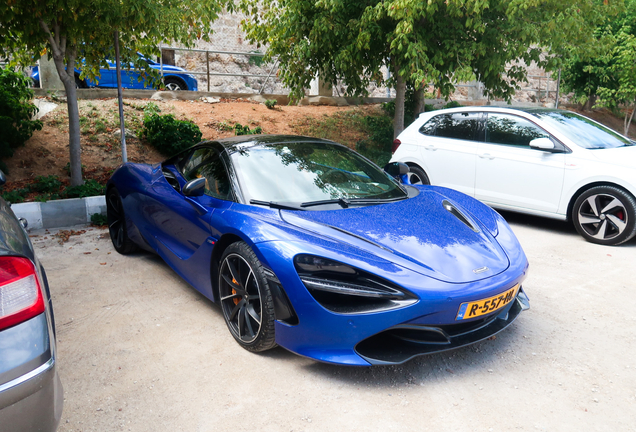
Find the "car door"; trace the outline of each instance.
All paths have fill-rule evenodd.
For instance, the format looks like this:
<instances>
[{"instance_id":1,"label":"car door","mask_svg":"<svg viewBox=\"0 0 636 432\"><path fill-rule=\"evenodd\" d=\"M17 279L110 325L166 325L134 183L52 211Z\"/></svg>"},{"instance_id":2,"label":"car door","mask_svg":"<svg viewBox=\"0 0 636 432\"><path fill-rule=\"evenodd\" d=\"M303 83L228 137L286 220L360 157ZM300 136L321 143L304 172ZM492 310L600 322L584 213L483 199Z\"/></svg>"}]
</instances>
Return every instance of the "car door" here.
<instances>
[{"instance_id":1,"label":"car door","mask_svg":"<svg viewBox=\"0 0 636 432\"><path fill-rule=\"evenodd\" d=\"M432 184L452 188L474 197L475 165L475 156L479 145L479 141L483 140L483 112L457 112L457 113L437 115L432 118L419 129L419 133L425 137L420 148L420 156L425 162L425 169Z\"/></svg>"},{"instance_id":2,"label":"car door","mask_svg":"<svg viewBox=\"0 0 636 432\"><path fill-rule=\"evenodd\" d=\"M212 236L211 217L216 208L226 205L232 196L227 171L218 153L212 148L199 148L188 154L177 164L163 167L164 173L152 183L152 193L148 195L147 201L144 205L146 216L154 227L155 237L163 247L175 257L168 260L173 263L188 259ZM186 182L201 177L206 178L206 188L204 196L190 197L182 195L181 188Z\"/></svg>"},{"instance_id":3,"label":"car door","mask_svg":"<svg viewBox=\"0 0 636 432\"><path fill-rule=\"evenodd\" d=\"M546 131L527 119L513 114L499 113L487 113L485 142L480 144L476 160L475 197L480 200L496 207L526 209L542 212L557 212L563 184L565 164L565 148ZM552 152L531 148L529 144L531 140L544 137L551 138L558 152Z\"/></svg>"}]
</instances>

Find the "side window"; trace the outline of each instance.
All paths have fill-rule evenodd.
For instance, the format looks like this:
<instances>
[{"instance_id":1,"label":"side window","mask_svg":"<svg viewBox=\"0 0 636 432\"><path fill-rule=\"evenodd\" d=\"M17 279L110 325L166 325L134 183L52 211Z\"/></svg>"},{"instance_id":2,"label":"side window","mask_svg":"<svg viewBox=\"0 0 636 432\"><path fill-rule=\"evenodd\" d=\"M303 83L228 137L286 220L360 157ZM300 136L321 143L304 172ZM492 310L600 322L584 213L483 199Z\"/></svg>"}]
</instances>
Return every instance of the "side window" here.
<instances>
[{"instance_id":1,"label":"side window","mask_svg":"<svg viewBox=\"0 0 636 432\"><path fill-rule=\"evenodd\" d=\"M427 121L425 124L420 127L419 132L425 135L433 136L435 135L435 131L439 118L444 116L435 116Z\"/></svg>"},{"instance_id":2,"label":"side window","mask_svg":"<svg viewBox=\"0 0 636 432\"><path fill-rule=\"evenodd\" d=\"M486 132L486 142L496 144L501 144L524 147L529 147L529 142L536 138L549 137L549 134L531 122L521 117L507 114L497 114L489 113L488 116Z\"/></svg>"},{"instance_id":3,"label":"side window","mask_svg":"<svg viewBox=\"0 0 636 432\"><path fill-rule=\"evenodd\" d=\"M482 141L483 117L482 113L465 112L461 113L446 114L435 117L436 121L435 136L447 138L476 141Z\"/></svg>"},{"instance_id":4,"label":"side window","mask_svg":"<svg viewBox=\"0 0 636 432\"><path fill-rule=\"evenodd\" d=\"M185 160L182 166L182 173L187 181L204 177L206 180L206 187L205 194L217 198L225 200L230 199L230 183L228 174L219 154L214 150L210 148L201 148L196 150L191 154L190 158Z\"/></svg>"}]
</instances>

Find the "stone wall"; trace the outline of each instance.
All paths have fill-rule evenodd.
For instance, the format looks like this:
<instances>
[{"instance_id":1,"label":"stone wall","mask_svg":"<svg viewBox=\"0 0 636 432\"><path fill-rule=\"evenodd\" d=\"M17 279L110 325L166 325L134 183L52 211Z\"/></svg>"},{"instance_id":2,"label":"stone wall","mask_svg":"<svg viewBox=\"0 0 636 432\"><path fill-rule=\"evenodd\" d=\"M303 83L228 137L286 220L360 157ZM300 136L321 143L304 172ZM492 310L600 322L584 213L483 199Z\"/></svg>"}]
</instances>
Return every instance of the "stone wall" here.
<instances>
[{"instance_id":1,"label":"stone wall","mask_svg":"<svg viewBox=\"0 0 636 432\"><path fill-rule=\"evenodd\" d=\"M277 94L287 94L289 90L276 79L276 71L273 64L262 64L260 57L231 54L209 53L210 73L266 75L272 74L269 78L263 77L210 76L209 90L213 92L236 93L260 93ZM244 15L224 13L214 24L215 30L209 42L198 41L195 48L200 50L242 52L264 52L263 47L259 47L246 41L244 33L240 30L240 23ZM531 64L528 68L529 79L515 95L513 102L554 106L556 90L556 76L554 79L542 69ZM177 65L191 71L203 73L207 71L206 54L201 52L175 51L175 60ZM459 84L456 91L449 99L460 101L483 101L482 86L477 82ZM371 97L394 97L396 92L383 86L371 85L368 90ZM208 91L208 83L206 74L197 74L200 91ZM332 96L343 96L346 90L345 86L341 84L334 87ZM388 71L384 67L382 73L384 77L388 77ZM567 97L560 95L560 102L567 101Z\"/></svg>"}]
</instances>

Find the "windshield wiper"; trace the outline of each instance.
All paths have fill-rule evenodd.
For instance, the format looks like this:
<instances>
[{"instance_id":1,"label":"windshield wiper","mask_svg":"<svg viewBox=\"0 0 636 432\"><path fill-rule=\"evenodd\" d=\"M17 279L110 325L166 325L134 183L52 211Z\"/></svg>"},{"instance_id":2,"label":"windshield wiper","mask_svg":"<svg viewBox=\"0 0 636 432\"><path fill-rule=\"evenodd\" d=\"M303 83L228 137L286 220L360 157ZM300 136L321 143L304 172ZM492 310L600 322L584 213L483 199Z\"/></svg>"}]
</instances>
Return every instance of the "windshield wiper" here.
<instances>
[{"instance_id":1,"label":"windshield wiper","mask_svg":"<svg viewBox=\"0 0 636 432\"><path fill-rule=\"evenodd\" d=\"M354 205L357 204L365 205L363 204L372 204L387 203L399 201L406 199L409 196L402 196L404 197L388 198L353 198L349 199L349 203Z\"/></svg>"},{"instance_id":2,"label":"windshield wiper","mask_svg":"<svg viewBox=\"0 0 636 432\"><path fill-rule=\"evenodd\" d=\"M350 201L345 198L341 198L325 200L321 200L305 202L300 204L300 207L306 207L322 205L331 204L339 204L344 208L348 208Z\"/></svg>"},{"instance_id":3,"label":"windshield wiper","mask_svg":"<svg viewBox=\"0 0 636 432\"><path fill-rule=\"evenodd\" d=\"M271 208L277 209L292 210L299 210L303 211L306 209L295 206L276 202L270 201L266 201L256 200L252 199L251 201L250 199L250 204L262 205L267 206Z\"/></svg>"},{"instance_id":4,"label":"windshield wiper","mask_svg":"<svg viewBox=\"0 0 636 432\"><path fill-rule=\"evenodd\" d=\"M300 204L300 207L306 207L330 204L340 204L344 208L354 205L377 204L393 202L402 200L408 198L408 195L403 197L393 198L387 198L383 199L379 198L341 198L325 200L321 200L306 202Z\"/></svg>"}]
</instances>

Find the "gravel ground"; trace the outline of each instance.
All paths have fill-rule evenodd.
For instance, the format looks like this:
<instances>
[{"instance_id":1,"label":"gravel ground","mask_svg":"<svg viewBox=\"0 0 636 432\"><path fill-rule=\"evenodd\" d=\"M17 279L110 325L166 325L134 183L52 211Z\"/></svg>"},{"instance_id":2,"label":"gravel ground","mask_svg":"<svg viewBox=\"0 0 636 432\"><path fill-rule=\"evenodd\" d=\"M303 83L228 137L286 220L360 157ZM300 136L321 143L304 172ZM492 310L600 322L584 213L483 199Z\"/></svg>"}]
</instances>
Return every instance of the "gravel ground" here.
<instances>
[{"instance_id":1,"label":"gravel ground","mask_svg":"<svg viewBox=\"0 0 636 432\"><path fill-rule=\"evenodd\" d=\"M354 368L321 364L277 348L264 354L252 354L238 347L227 330L220 309L187 285L160 259L147 253L125 257L114 252L105 230L89 228L77 235L68 231L32 231L34 246L49 275L57 324L59 369L65 390L65 408L59 431L366 431L501 431L524 430L570 431L636 431L636 305L633 276L629 273L636 259L636 240L620 247L604 247L584 242L566 223L506 214L528 255L532 268L524 286L531 300L531 309L493 340L443 354L421 357L403 365L390 367Z\"/></svg>"}]
</instances>

